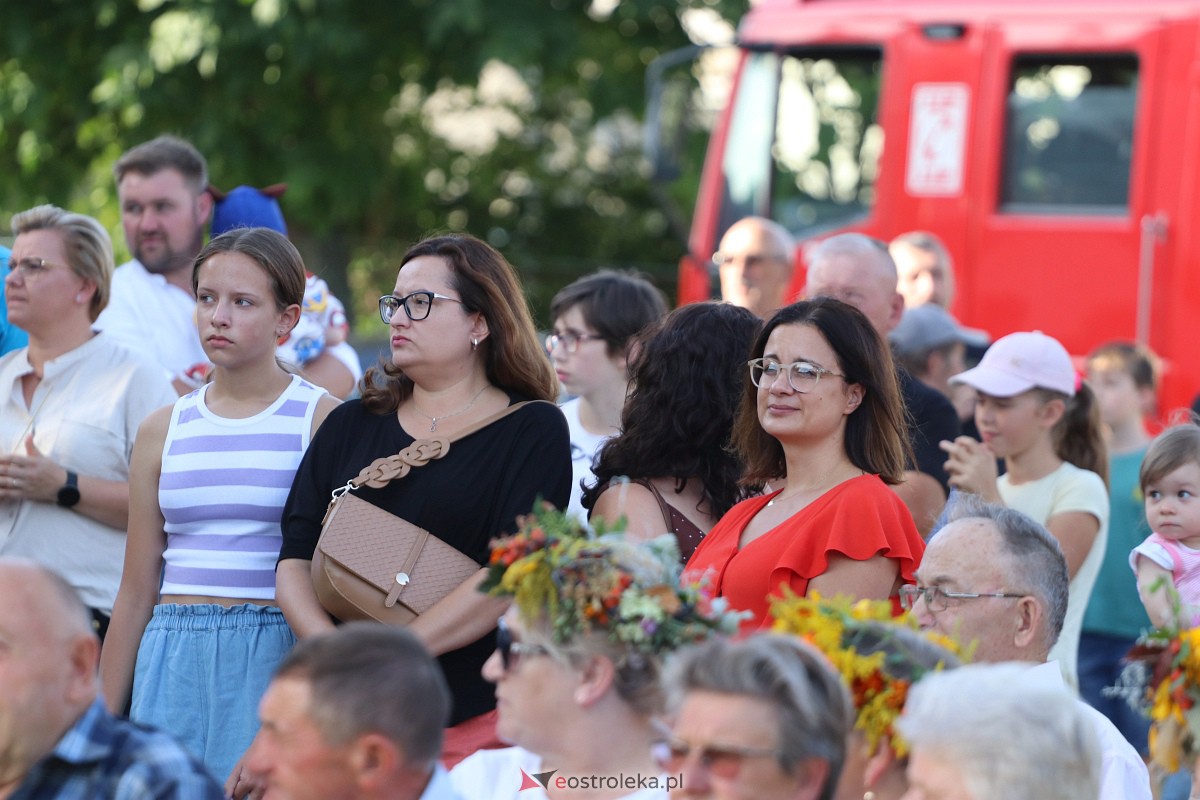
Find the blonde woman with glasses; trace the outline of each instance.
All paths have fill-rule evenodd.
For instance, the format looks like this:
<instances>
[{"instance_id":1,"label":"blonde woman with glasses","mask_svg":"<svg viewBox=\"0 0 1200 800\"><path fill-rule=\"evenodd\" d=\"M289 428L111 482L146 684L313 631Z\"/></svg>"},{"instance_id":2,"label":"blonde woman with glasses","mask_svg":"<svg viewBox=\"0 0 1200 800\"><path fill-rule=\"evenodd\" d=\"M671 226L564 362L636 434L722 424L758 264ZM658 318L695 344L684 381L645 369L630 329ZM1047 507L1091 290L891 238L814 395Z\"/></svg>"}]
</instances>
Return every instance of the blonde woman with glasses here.
<instances>
[{"instance_id":1,"label":"blonde woman with glasses","mask_svg":"<svg viewBox=\"0 0 1200 800\"><path fill-rule=\"evenodd\" d=\"M93 323L108 301L114 265L110 236L95 219L45 204L14 215L12 222L15 239L4 286L9 321L28 332L29 344L0 358L0 555L29 557L61 573L89 606L99 634L105 634L121 575L128 518L130 457L136 430L149 413L176 398L164 373L93 329Z\"/></svg>"}]
</instances>

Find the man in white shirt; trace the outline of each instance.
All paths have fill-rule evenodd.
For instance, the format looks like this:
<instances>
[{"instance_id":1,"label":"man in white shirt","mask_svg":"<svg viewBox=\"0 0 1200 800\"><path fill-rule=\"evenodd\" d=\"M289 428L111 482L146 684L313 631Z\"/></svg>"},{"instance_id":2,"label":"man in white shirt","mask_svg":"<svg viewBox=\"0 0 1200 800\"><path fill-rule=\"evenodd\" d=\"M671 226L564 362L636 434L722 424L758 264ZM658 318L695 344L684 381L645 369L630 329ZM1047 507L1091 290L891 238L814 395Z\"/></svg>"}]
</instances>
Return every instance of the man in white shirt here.
<instances>
[{"instance_id":1,"label":"man in white shirt","mask_svg":"<svg viewBox=\"0 0 1200 800\"><path fill-rule=\"evenodd\" d=\"M1022 661L1037 664L1028 671L1028 687L1066 684L1057 662L1047 662L1050 649L1058 639L1066 615L1069 581L1065 559L1056 539L1031 518L1015 510L966 498L956 505L954 519L931 539L916 574L919 586L901 589L902 601L911 608L923 628L934 629L967 645L975 641L974 662ZM1079 700L1099 736L1102 753L1100 800L1150 800L1149 774L1140 756L1105 716Z\"/></svg>"},{"instance_id":2,"label":"man in white shirt","mask_svg":"<svg viewBox=\"0 0 1200 800\"><path fill-rule=\"evenodd\" d=\"M165 135L127 150L114 165L124 235L134 259L120 266L114 273L109 304L95 324L115 341L161 365L181 395L199 387L208 362L195 327L195 301L191 285L193 264L204 245L204 233L213 210L205 159L193 145L177 137ZM353 391L357 376L353 368L327 350L305 365L303 375L341 398Z\"/></svg>"},{"instance_id":3,"label":"man in white shirt","mask_svg":"<svg viewBox=\"0 0 1200 800\"><path fill-rule=\"evenodd\" d=\"M204 233L212 208L212 198L207 192L208 178L205 160L192 144L172 136L162 136L127 151L114 165L125 238L133 258L114 272L110 302L95 324L113 340L163 366L181 394L192 389L184 373L196 364L207 362L194 322L195 302L191 287L192 265L204 242Z\"/></svg>"}]
</instances>

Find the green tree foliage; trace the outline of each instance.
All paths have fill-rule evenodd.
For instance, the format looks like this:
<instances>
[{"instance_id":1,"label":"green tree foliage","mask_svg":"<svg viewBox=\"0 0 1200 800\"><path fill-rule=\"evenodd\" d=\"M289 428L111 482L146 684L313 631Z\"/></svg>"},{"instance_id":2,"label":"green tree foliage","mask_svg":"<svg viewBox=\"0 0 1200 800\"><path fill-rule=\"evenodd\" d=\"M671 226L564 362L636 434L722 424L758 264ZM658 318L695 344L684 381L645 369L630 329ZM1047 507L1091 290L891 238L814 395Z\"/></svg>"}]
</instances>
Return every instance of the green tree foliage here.
<instances>
[{"instance_id":1,"label":"green tree foliage","mask_svg":"<svg viewBox=\"0 0 1200 800\"><path fill-rule=\"evenodd\" d=\"M99 216L115 232L120 230L110 165L125 148L167 131L189 138L206 154L215 186L289 184L283 204L292 232L313 266L347 297L347 264L359 314L370 316L375 296L391 287L402 247L432 230L464 230L488 239L522 269L539 308L548 293L575 276L604 264L648 268L668 291L681 244L670 235L639 166L644 69L657 54L687 43L680 16L690 8L706 8L735 21L745 10L746 0L267 0L45 0L0 4L0 205L8 213L47 201Z\"/></svg>"}]
</instances>

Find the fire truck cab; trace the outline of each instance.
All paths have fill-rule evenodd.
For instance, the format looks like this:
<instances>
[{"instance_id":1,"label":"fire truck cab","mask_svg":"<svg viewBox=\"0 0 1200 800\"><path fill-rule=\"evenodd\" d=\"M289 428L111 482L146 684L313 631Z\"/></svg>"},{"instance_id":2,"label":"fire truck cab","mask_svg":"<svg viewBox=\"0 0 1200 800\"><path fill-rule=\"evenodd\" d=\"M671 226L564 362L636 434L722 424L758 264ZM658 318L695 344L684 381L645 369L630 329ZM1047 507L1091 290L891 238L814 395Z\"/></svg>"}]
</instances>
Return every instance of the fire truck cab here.
<instances>
[{"instance_id":1,"label":"fire truck cab","mask_svg":"<svg viewBox=\"0 0 1200 800\"><path fill-rule=\"evenodd\" d=\"M887 240L909 230L929 230L945 243L954 260L958 286L952 311L966 324L1000 336L1016 330L1044 330L1078 356L1112 338L1147 343L1163 360L1162 409L1187 406L1200 388L1200 353L1193 352L1200 320L1200 195L1200 1L1176 0L761 0L740 23L730 98L713 121L679 279L680 302L710 298L716 291L710 258L726 228L745 215L769 216L789 228L802 244L850 229ZM801 267L793 289L804 285Z\"/></svg>"}]
</instances>

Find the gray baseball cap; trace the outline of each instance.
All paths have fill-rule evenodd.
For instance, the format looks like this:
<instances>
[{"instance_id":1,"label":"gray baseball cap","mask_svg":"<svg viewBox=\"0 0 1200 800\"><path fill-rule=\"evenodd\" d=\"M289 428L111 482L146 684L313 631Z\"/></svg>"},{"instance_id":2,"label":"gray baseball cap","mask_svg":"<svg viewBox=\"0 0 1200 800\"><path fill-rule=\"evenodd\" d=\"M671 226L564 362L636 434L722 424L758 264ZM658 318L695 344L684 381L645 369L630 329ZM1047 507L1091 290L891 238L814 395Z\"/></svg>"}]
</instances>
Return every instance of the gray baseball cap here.
<instances>
[{"instance_id":1,"label":"gray baseball cap","mask_svg":"<svg viewBox=\"0 0 1200 800\"><path fill-rule=\"evenodd\" d=\"M899 324L888 336L896 352L903 356L916 356L958 342L974 347L984 347L990 342L986 332L964 328L942 307L932 303L906 309Z\"/></svg>"}]
</instances>

